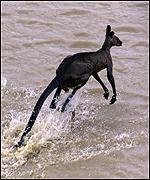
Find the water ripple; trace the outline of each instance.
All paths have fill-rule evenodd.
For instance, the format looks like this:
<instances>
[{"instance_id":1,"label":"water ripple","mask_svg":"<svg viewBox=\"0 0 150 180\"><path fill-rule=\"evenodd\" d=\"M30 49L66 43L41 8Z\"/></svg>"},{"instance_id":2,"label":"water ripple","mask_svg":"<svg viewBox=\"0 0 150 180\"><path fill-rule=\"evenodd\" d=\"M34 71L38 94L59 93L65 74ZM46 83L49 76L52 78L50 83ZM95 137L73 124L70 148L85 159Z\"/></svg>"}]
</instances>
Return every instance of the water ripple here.
<instances>
[{"instance_id":1,"label":"water ripple","mask_svg":"<svg viewBox=\"0 0 150 180\"><path fill-rule=\"evenodd\" d=\"M89 13L91 12L87 10L75 9L70 10L72 11L65 12L60 14L60 15L71 16L78 15L76 16L84 15Z\"/></svg>"},{"instance_id":2,"label":"water ripple","mask_svg":"<svg viewBox=\"0 0 150 180\"><path fill-rule=\"evenodd\" d=\"M68 46L71 48L94 48L92 47L98 48L99 45L97 43L89 41L75 41L71 43L72 44Z\"/></svg>"}]
</instances>

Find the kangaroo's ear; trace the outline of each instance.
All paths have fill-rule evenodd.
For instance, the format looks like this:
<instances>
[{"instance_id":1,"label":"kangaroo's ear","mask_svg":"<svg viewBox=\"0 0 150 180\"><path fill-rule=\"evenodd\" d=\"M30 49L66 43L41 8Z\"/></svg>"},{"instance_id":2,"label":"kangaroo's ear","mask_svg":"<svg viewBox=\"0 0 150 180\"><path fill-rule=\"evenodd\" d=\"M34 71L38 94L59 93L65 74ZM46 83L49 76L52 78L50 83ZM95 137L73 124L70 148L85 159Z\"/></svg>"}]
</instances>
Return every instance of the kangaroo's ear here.
<instances>
[{"instance_id":1,"label":"kangaroo's ear","mask_svg":"<svg viewBox=\"0 0 150 180\"><path fill-rule=\"evenodd\" d=\"M111 38L112 38L115 33L112 31L111 31L109 35Z\"/></svg>"},{"instance_id":2,"label":"kangaroo's ear","mask_svg":"<svg viewBox=\"0 0 150 180\"><path fill-rule=\"evenodd\" d=\"M106 36L110 36L109 35L111 31L111 26L109 25L107 25L106 32Z\"/></svg>"}]
</instances>

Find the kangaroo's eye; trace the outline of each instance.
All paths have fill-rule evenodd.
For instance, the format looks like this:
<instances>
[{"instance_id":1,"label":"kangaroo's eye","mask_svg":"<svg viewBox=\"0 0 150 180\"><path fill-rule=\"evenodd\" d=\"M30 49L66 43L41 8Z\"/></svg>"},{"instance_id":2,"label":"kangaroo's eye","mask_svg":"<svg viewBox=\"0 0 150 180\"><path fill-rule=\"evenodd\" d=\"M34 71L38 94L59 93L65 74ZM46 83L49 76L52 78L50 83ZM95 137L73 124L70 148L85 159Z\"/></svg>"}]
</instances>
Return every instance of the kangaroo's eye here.
<instances>
[{"instance_id":1,"label":"kangaroo's eye","mask_svg":"<svg viewBox=\"0 0 150 180\"><path fill-rule=\"evenodd\" d=\"M120 41L118 37L117 40L118 44Z\"/></svg>"}]
</instances>

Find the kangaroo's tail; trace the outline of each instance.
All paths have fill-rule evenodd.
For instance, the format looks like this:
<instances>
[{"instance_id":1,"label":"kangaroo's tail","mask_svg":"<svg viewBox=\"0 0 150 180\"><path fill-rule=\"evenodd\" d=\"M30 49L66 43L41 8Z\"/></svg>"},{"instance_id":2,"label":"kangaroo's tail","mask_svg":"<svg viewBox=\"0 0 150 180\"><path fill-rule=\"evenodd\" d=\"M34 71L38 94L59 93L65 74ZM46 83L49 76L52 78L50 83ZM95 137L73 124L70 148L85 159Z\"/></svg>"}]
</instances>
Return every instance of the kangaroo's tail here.
<instances>
[{"instance_id":1,"label":"kangaroo's tail","mask_svg":"<svg viewBox=\"0 0 150 180\"><path fill-rule=\"evenodd\" d=\"M17 147L19 146L20 147L24 140L24 136L26 136L26 135L31 129L34 124L35 121L44 102L46 99L54 89L61 85L61 78L60 78L56 76L50 83L47 87L43 92L39 98L34 108L30 118L26 127L23 133L19 142L17 143L19 144L14 146Z\"/></svg>"},{"instance_id":2,"label":"kangaroo's tail","mask_svg":"<svg viewBox=\"0 0 150 180\"><path fill-rule=\"evenodd\" d=\"M47 87L43 92L39 98L35 106L31 116L30 119L32 119L32 121L36 119L39 112L43 104L46 99L50 94L55 89L61 84L61 79L56 76L50 83Z\"/></svg>"}]
</instances>

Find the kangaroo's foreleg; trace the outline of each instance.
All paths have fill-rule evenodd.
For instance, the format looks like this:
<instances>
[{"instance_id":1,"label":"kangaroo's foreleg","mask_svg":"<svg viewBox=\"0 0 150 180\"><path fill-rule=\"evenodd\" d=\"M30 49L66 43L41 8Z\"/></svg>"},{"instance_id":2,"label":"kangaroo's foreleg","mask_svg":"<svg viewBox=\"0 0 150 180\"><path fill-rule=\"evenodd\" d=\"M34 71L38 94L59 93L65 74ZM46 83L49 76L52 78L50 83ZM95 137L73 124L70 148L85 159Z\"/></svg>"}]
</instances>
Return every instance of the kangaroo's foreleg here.
<instances>
[{"instance_id":1,"label":"kangaroo's foreleg","mask_svg":"<svg viewBox=\"0 0 150 180\"><path fill-rule=\"evenodd\" d=\"M107 98L108 100L109 93L107 88L102 81L97 73L94 73L93 76L100 84L102 87L104 91L104 94L103 94L106 100Z\"/></svg>"},{"instance_id":2,"label":"kangaroo's foreleg","mask_svg":"<svg viewBox=\"0 0 150 180\"><path fill-rule=\"evenodd\" d=\"M115 82L112 71L112 66L108 66L107 69L107 77L112 87L113 93L112 100L111 98L110 104L113 104L116 100L116 91Z\"/></svg>"}]
</instances>

